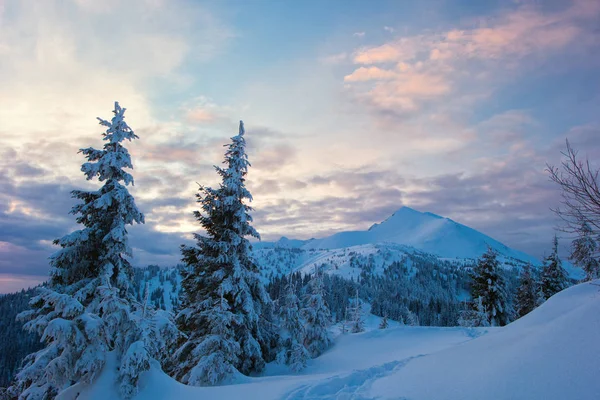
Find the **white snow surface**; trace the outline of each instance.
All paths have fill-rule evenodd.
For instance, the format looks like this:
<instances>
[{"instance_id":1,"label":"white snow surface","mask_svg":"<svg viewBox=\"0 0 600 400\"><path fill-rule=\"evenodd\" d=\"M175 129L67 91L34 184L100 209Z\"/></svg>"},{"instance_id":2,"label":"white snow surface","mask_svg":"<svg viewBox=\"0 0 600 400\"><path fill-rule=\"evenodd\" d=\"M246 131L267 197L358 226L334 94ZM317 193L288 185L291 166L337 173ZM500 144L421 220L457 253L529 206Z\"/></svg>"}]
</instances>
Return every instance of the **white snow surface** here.
<instances>
[{"instance_id":1,"label":"white snow surface","mask_svg":"<svg viewBox=\"0 0 600 400\"><path fill-rule=\"evenodd\" d=\"M484 234L450 219L427 212L421 212L408 207L402 207L383 222L373 225L366 231L354 231L340 232L324 238L304 241L291 239L284 237L275 242L253 242L255 258L264 270L274 269L271 263L281 270L283 265L288 267L286 271L278 271L285 274L295 270L311 271L318 264L333 261L334 265L342 266L350 260L343 258L344 253L356 252L362 254L376 253L380 249L385 248L388 252L397 253L392 257L395 261L402 258L403 254L416 252L435 256L441 259L474 261L487 251L488 245L499 253L499 262L507 267L520 266L529 263L538 267L543 264L539 259L520 251L511 248ZM269 262L266 258L278 249L297 249L294 260L285 260L279 259L277 263ZM572 279L581 279L585 276L582 270L563 259L563 265ZM342 267L342 271L328 271L347 277L354 276L360 272L347 270Z\"/></svg>"},{"instance_id":2,"label":"white snow surface","mask_svg":"<svg viewBox=\"0 0 600 400\"><path fill-rule=\"evenodd\" d=\"M342 232L320 239L312 240L302 243L284 238L282 245L298 247L305 249L331 249L378 243L394 243L412 247L422 251L443 257L456 258L477 258L486 251L488 245L504 255L524 261L539 263L537 259L522 252L512 249L490 237L473 229L449 219L427 212L420 212L408 207L402 207L391 216L381 223L372 225L367 231L354 231Z\"/></svg>"},{"instance_id":3,"label":"white snow surface","mask_svg":"<svg viewBox=\"0 0 600 400\"><path fill-rule=\"evenodd\" d=\"M311 361L302 373L291 374L278 364L268 365L266 377L239 377L237 384L218 387L189 387L178 383L154 367L142 377L141 390L136 400L173 399L181 400L194 399L350 399L457 400L563 400L567 399L590 400L600 399L600 343L597 336L600 331L600 281L576 285L556 295L530 314L502 328L452 328L410 327L394 324L385 330L377 330L378 318L371 315L367 321L368 332L338 336L335 345L320 357ZM114 392L110 385L112 371L106 370L92 387L84 389L80 400L112 398Z\"/></svg>"}]
</instances>

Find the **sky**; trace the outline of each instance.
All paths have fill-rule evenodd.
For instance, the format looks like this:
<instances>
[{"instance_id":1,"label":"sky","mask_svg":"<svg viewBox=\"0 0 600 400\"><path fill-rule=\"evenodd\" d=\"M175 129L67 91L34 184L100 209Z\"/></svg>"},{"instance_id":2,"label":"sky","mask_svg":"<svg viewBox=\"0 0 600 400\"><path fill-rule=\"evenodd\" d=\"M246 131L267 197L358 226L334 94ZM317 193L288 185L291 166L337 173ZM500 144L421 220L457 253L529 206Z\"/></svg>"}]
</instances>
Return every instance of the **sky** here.
<instances>
[{"instance_id":1,"label":"sky","mask_svg":"<svg viewBox=\"0 0 600 400\"><path fill-rule=\"evenodd\" d=\"M600 155L600 3L596 0L531 1L401 0L251 1L113 0L0 0L0 294L45 281L54 240L78 228L71 214L70 190L99 188L98 181L86 181L80 169L84 159L77 149L102 146L102 129L95 117L110 118L115 100L127 109L126 119L140 139L126 145L133 158L135 185L130 189L147 222L129 229L135 265L173 265L179 261L179 246L200 230L193 216L197 186L218 184L213 166L222 163L224 146L236 133L240 118L244 120L251 166L247 183L253 195L254 220L263 240L275 240L282 236L305 239L345 230L366 229L404 205L446 216L491 236L509 246L540 258L549 251L557 220L550 209L560 203L560 190L548 179L546 164L559 165L566 138L594 164Z\"/></svg>"}]
</instances>

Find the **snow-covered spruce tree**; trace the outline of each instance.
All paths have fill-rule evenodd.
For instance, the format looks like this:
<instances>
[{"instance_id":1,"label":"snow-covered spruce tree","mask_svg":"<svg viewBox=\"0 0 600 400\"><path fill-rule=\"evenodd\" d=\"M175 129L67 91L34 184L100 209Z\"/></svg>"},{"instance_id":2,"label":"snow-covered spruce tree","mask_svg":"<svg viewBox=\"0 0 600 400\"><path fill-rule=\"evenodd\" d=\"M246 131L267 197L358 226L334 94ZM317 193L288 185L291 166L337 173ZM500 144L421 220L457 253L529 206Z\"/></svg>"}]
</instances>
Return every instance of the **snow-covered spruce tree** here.
<instances>
[{"instance_id":1,"label":"snow-covered spruce tree","mask_svg":"<svg viewBox=\"0 0 600 400\"><path fill-rule=\"evenodd\" d=\"M230 378L236 369L243 374L260 372L271 357L270 352L276 337L271 315L272 311L271 301L260 280L257 267L251 256L251 246L247 236L259 238L259 234L250 224L252 218L249 213L253 209L245 203L252 200L252 196L245 186L245 178L250 165L245 151L244 126L240 120L239 134L231 138L232 142L225 153L224 168L214 166L222 181L218 189L201 186L196 196L201 209L193 213L206 232L206 236L196 234L196 247L182 246L183 260L187 266L183 269L180 309L176 319L179 329L187 335L187 339L180 343L175 352L169 368L171 374L182 383L194 385L213 385L221 383ZM214 304L222 304L216 312ZM213 374L211 368L220 371ZM220 356L211 356L216 351Z\"/></svg>"},{"instance_id":2,"label":"snow-covered spruce tree","mask_svg":"<svg viewBox=\"0 0 600 400\"><path fill-rule=\"evenodd\" d=\"M553 249L550 255L544 259L544 264L541 276L541 289L545 300L549 299L553 295L561 291L569 286L568 274L562 266L562 262L558 255L558 239L555 234L553 242Z\"/></svg>"},{"instance_id":3,"label":"snow-covered spruce tree","mask_svg":"<svg viewBox=\"0 0 600 400\"><path fill-rule=\"evenodd\" d=\"M527 314L537 307L538 286L532 273L531 265L527 263L523 268L520 275L520 281L516 296L516 313L519 318Z\"/></svg>"},{"instance_id":4,"label":"snow-covered spruce tree","mask_svg":"<svg viewBox=\"0 0 600 400\"><path fill-rule=\"evenodd\" d=\"M580 236L572 242L570 259L574 262L575 265L583 269L586 275L585 281L588 281L600 278L600 263L597 257L598 245L595 239L594 240L592 230L587 222L583 222L578 232Z\"/></svg>"},{"instance_id":5,"label":"snow-covered spruce tree","mask_svg":"<svg viewBox=\"0 0 600 400\"><path fill-rule=\"evenodd\" d=\"M458 325L464 327L489 327L490 325L489 317L488 313L483 304L482 297L479 297L473 301L470 307L466 310L464 310L460 313L458 321Z\"/></svg>"},{"instance_id":6,"label":"snow-covered spruce tree","mask_svg":"<svg viewBox=\"0 0 600 400\"><path fill-rule=\"evenodd\" d=\"M348 308L345 308L344 311L344 315L341 321L340 322L340 330L342 334L344 334L348 333L349 329L348 320Z\"/></svg>"},{"instance_id":7,"label":"snow-covered spruce tree","mask_svg":"<svg viewBox=\"0 0 600 400\"><path fill-rule=\"evenodd\" d=\"M477 299L481 297L482 306L486 310L488 317L488 321L491 326L502 326L508 324L512 319L512 311L509 298L507 292L507 286L497 259L497 253L489 246L487 252L483 254L474 268L471 273L472 280L471 291L471 295L473 300L472 309L476 311L478 306L476 303Z\"/></svg>"},{"instance_id":8,"label":"snow-covered spruce tree","mask_svg":"<svg viewBox=\"0 0 600 400\"><path fill-rule=\"evenodd\" d=\"M364 325L362 307L358 294L358 290L357 288L355 297L353 300L352 312L351 333L359 333L364 331Z\"/></svg>"},{"instance_id":9,"label":"snow-covered spruce tree","mask_svg":"<svg viewBox=\"0 0 600 400\"><path fill-rule=\"evenodd\" d=\"M288 365L292 371L297 372L305 368L306 363L310 356L304 345L305 330L304 329L304 322L300 314L300 302L296 294L295 286L290 276L287 284L283 298L281 299L280 310L281 331L280 338L280 351L277 356L277 360L281 363Z\"/></svg>"},{"instance_id":10,"label":"snow-covered spruce tree","mask_svg":"<svg viewBox=\"0 0 600 400\"><path fill-rule=\"evenodd\" d=\"M305 337L304 344L309 353L313 358L318 356L330 347L333 342L329 329L331 322L331 313L324 299L324 294L322 272L316 270L308 284L307 292L304 298L304 306L302 310L302 314L306 322L305 329Z\"/></svg>"},{"instance_id":11,"label":"snow-covered spruce tree","mask_svg":"<svg viewBox=\"0 0 600 400\"><path fill-rule=\"evenodd\" d=\"M38 333L46 344L45 348L27 357L10 394L23 399L49 399L76 384L92 383L104 366L108 352L113 352L118 363L118 383L123 398L134 396L140 373L149 368L153 357L159 350L154 336L170 333L168 319L145 325L148 320L133 303L134 298L130 290L132 268L128 260L131 255L126 226L144 222L144 216L138 209L126 186L133 183L133 177L123 169L133 168L129 153L121 142L138 138L124 120L125 109L115 103L114 116L111 121L99 120L107 129L103 136L105 143L102 150L88 148L79 150L88 160L81 168L89 181L96 178L105 184L97 191L74 190L71 196L80 201L70 210L82 228L54 241L62 248L50 257L50 280L47 287L42 287L30 303L32 309L21 314L25 329ZM151 331L161 331L154 335Z\"/></svg>"},{"instance_id":12,"label":"snow-covered spruce tree","mask_svg":"<svg viewBox=\"0 0 600 400\"><path fill-rule=\"evenodd\" d=\"M406 316L405 324L409 326L418 326L420 325L419 318L417 314L409 310L408 309Z\"/></svg>"},{"instance_id":13,"label":"snow-covered spruce tree","mask_svg":"<svg viewBox=\"0 0 600 400\"><path fill-rule=\"evenodd\" d=\"M388 320L387 315L384 315L379 325L379 329L387 329L389 327L389 323Z\"/></svg>"}]
</instances>

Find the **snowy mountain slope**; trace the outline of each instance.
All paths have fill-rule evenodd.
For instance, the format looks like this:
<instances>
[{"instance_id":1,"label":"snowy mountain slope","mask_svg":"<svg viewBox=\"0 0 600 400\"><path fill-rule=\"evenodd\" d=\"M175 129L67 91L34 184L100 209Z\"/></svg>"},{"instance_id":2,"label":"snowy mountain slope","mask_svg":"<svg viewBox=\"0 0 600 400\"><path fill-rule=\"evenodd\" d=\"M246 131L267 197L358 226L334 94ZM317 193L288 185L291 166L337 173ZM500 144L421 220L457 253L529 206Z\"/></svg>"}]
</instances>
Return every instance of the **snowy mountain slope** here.
<instances>
[{"instance_id":1,"label":"snowy mountain slope","mask_svg":"<svg viewBox=\"0 0 600 400\"><path fill-rule=\"evenodd\" d=\"M527 263L540 267L543 263L536 258L520 251L511 248L490 237L471 228L446 218L427 212L420 212L408 207L402 207L385 221L373 225L366 231L355 231L341 232L321 239L297 240L284 237L275 242L253 242L253 253L264 277L286 274L298 270L306 272L314 270L315 265L326 264L338 266L328 271L345 277L356 276L357 270L346 270L341 266L348 266L349 259L343 260L343 254L364 253L377 253L385 247L388 253L396 253L392 258L397 261L407 254L417 254L455 261L459 264L471 263L480 257L490 246L498 252L500 263L507 268L520 267ZM571 278L579 280L584 277L583 271L564 259L563 266Z\"/></svg>"},{"instance_id":2,"label":"snowy mountain slope","mask_svg":"<svg viewBox=\"0 0 600 400\"><path fill-rule=\"evenodd\" d=\"M313 273L316 268L328 274L336 275L348 279L357 279L365 267L372 268L372 273L381 274L386 267L395 262L403 262L410 266L413 256L429 259L439 264L448 263L454 264L457 268L472 264L473 260L469 259L443 259L439 256L421 251L412 247L391 243L375 243L342 248L324 249L316 249L265 247L254 250L253 254L258 265L264 281L268 282L270 276L280 276L299 271L305 274ZM508 267L519 264L511 260L506 260L500 256L501 261L506 262Z\"/></svg>"},{"instance_id":3,"label":"snowy mountain slope","mask_svg":"<svg viewBox=\"0 0 600 400\"><path fill-rule=\"evenodd\" d=\"M399 327L338 336L335 346L319 358L310 361L309 366L302 373L277 375L241 379L238 384L206 388L187 387L174 381L155 367L142 378L141 390L136 399L172 399L183 400L201 398L219 399L242 398L247 399L339 399L474 400L562 400L567 399L594 400L599 398L600 388L597 372L600 368L600 345L597 340L597 333L600 329L600 281L575 286L558 294L530 314L503 328L472 329L458 328ZM106 369L96 384L83 390L80 399L84 400L112 398L111 371Z\"/></svg>"},{"instance_id":4,"label":"snowy mountain slope","mask_svg":"<svg viewBox=\"0 0 600 400\"><path fill-rule=\"evenodd\" d=\"M408 207L403 207L381 223L374 225L366 231L357 231L341 232L324 238L305 241L282 238L276 242L259 242L253 244L255 258L264 277L287 274L293 271L312 272L315 267L324 267L327 272L348 278L352 277L356 278L361 272L352 261L358 257L363 265L368 261L373 261L377 273L394 261L401 261L411 254L451 261L461 265L473 262L491 246L498 251L501 264L508 268L521 266L529 262L537 266L541 265L539 260L522 252L512 249L497 241L471 228L431 213L422 213ZM564 263L572 278L580 278L582 272Z\"/></svg>"},{"instance_id":5,"label":"snowy mountain slope","mask_svg":"<svg viewBox=\"0 0 600 400\"><path fill-rule=\"evenodd\" d=\"M408 207L402 207L382 223L374 225L366 231L341 232L322 239L313 240L304 244L302 249L327 249L340 248L366 244L382 243L387 242L413 247L422 251L443 257L454 258L478 258L490 246L506 257L536 264L540 263L537 259L524 253L510 248L486 235L466 226L449 219L430 213L423 213Z\"/></svg>"}]
</instances>

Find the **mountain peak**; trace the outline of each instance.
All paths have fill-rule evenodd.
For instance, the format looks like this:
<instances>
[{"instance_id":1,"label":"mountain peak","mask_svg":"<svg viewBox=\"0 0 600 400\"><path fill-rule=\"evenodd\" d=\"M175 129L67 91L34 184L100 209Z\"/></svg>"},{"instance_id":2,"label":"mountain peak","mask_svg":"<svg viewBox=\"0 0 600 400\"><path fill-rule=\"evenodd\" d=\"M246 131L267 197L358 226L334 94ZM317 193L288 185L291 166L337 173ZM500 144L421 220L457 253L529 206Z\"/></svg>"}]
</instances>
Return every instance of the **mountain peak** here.
<instances>
[{"instance_id":1,"label":"mountain peak","mask_svg":"<svg viewBox=\"0 0 600 400\"><path fill-rule=\"evenodd\" d=\"M423 213L410 207L406 206L402 206L395 212L391 215L393 216L397 214L407 214L412 213L423 214Z\"/></svg>"},{"instance_id":2,"label":"mountain peak","mask_svg":"<svg viewBox=\"0 0 600 400\"><path fill-rule=\"evenodd\" d=\"M486 251L488 246L491 246L505 256L516 259L535 262L532 257L510 248L482 233L445 217L428 212L421 212L410 207L403 206L382 222L371 226L367 231L356 231L342 232L305 244L306 248L321 248L325 249L349 247L366 244L385 243L392 243L412 247L428 253L435 254L442 257L457 258L477 258Z\"/></svg>"}]
</instances>

